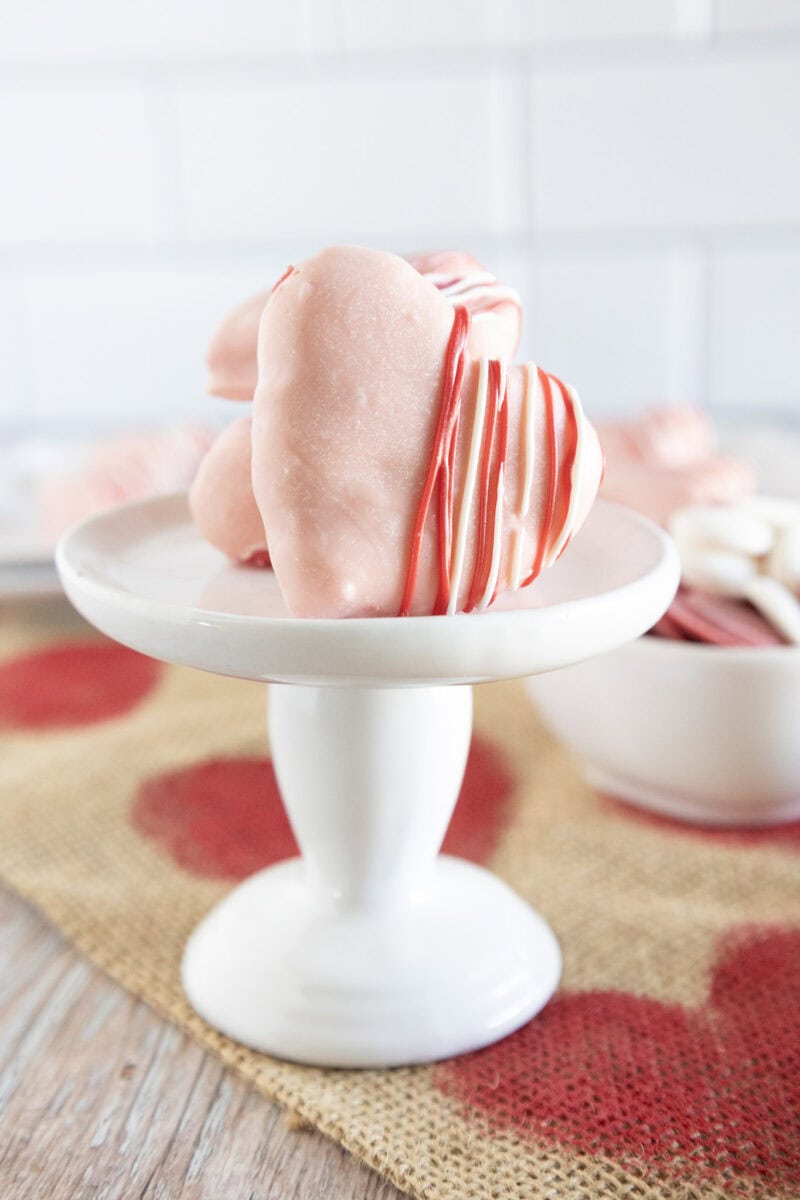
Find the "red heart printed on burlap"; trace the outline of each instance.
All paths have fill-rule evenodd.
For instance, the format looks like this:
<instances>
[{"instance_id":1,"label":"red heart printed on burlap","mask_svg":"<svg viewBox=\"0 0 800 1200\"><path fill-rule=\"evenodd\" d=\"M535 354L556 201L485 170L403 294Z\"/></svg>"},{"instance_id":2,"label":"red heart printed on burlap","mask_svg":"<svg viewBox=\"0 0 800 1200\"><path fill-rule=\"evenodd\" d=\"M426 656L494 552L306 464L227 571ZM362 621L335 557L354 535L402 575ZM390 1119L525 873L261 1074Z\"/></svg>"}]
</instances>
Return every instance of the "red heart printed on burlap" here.
<instances>
[{"instance_id":1,"label":"red heart printed on burlap","mask_svg":"<svg viewBox=\"0 0 800 1200\"><path fill-rule=\"evenodd\" d=\"M301 617L387 616L481 610L499 593L521 587L557 558L587 514L599 486L603 454L571 388L531 364L507 367L500 360L474 359L469 351L470 317L403 260L393 255L351 247L332 247L297 266L273 292L261 318L259 337L259 380L254 399L252 481L275 572L290 612Z\"/></svg>"},{"instance_id":2,"label":"red heart printed on burlap","mask_svg":"<svg viewBox=\"0 0 800 1200\"><path fill-rule=\"evenodd\" d=\"M732 1190L737 1176L759 1180L775 1188L796 1187L800 1179L800 930L750 929L726 937L713 973L708 1000L696 1010L620 992L561 993L524 1028L488 1049L440 1065L434 1074L437 1087L489 1122L496 1131L508 1130L537 1142L550 1139L574 1151L655 1165L684 1180L726 1177Z\"/></svg>"},{"instance_id":3,"label":"red heart printed on burlap","mask_svg":"<svg viewBox=\"0 0 800 1200\"><path fill-rule=\"evenodd\" d=\"M204 877L240 880L258 870L297 854L299 850L285 813L271 762L267 758L245 757L207 760L152 777L139 788L132 809L132 820L137 830L163 847L182 868ZM471 747L460 795L443 846L444 851L482 864L489 859L510 819L513 781L499 753L491 744L476 736Z\"/></svg>"},{"instance_id":4,"label":"red heart printed on burlap","mask_svg":"<svg viewBox=\"0 0 800 1200\"><path fill-rule=\"evenodd\" d=\"M118 644L84 639L57 642L0 663L0 727L34 731L39 730L79 727L117 718L127 714L146 698L159 682L164 669L163 664Z\"/></svg>"}]
</instances>

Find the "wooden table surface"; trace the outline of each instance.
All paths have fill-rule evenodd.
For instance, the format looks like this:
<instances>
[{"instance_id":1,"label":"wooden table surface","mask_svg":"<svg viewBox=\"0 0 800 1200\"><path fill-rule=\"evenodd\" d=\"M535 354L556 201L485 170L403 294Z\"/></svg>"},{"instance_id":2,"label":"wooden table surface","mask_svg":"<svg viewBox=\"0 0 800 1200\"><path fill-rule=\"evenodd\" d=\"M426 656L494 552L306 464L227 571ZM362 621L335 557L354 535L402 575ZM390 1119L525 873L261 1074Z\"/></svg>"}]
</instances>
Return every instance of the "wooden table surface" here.
<instances>
[{"instance_id":1,"label":"wooden table surface","mask_svg":"<svg viewBox=\"0 0 800 1200\"><path fill-rule=\"evenodd\" d=\"M125 992L75 952L30 906L0 887L0 1197L4 1200L309 1200L400 1200L402 1194L317 1132L289 1128L279 1108L255 1092L199 1046Z\"/></svg>"}]
</instances>

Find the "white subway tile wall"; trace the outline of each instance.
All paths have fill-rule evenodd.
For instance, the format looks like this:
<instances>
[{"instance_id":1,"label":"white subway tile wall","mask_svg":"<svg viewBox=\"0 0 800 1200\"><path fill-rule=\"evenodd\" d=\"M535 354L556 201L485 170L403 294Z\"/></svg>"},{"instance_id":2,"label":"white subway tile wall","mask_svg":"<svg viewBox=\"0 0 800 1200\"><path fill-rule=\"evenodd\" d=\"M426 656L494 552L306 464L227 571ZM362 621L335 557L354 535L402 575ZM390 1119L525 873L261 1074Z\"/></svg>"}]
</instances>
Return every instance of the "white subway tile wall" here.
<instances>
[{"instance_id":1,"label":"white subway tile wall","mask_svg":"<svg viewBox=\"0 0 800 1200\"><path fill-rule=\"evenodd\" d=\"M315 0L46 0L0 5L0 426L139 424L205 413L203 355L215 322L236 299L271 282L287 265L333 239L402 249L469 248L522 292L526 312L523 351L576 383L591 413L616 413L668 398L688 398L723 410L800 411L800 2L794 0Z\"/></svg>"},{"instance_id":2,"label":"white subway tile wall","mask_svg":"<svg viewBox=\"0 0 800 1200\"><path fill-rule=\"evenodd\" d=\"M800 55L762 53L720 61L706 54L676 61L608 63L540 73L533 81L533 220L541 232L702 229L790 224L800 215L800 171L798 165L800 126Z\"/></svg>"},{"instance_id":3,"label":"white subway tile wall","mask_svg":"<svg viewBox=\"0 0 800 1200\"><path fill-rule=\"evenodd\" d=\"M45 244L52 246L151 242L156 234L154 199L156 181L151 177L145 91L132 85L87 84L32 85L26 81L22 86L4 86L0 92L0 168L4 176L0 192L0 245L17 246Z\"/></svg>"},{"instance_id":4,"label":"white subway tile wall","mask_svg":"<svg viewBox=\"0 0 800 1200\"><path fill-rule=\"evenodd\" d=\"M517 140L506 136L520 110L521 88L490 73L443 79L437 74L414 79L291 79L274 83L180 88L177 92L180 187L185 198L186 238L193 244L304 238L310 246L333 240L378 240L395 234L413 241L429 231L461 241L476 232L518 233L524 226Z\"/></svg>"},{"instance_id":5,"label":"white subway tile wall","mask_svg":"<svg viewBox=\"0 0 800 1200\"><path fill-rule=\"evenodd\" d=\"M21 291L16 273L9 269L0 273L0 429L5 425L13 425L23 413L23 405L30 394L30 384L26 338L25 318L21 302Z\"/></svg>"},{"instance_id":6,"label":"white subway tile wall","mask_svg":"<svg viewBox=\"0 0 800 1200\"><path fill-rule=\"evenodd\" d=\"M212 61L227 56L269 54L303 51L311 48L311 14L308 0L286 0L282 4L261 0L116 0L71 0L67 5L55 0L15 0L3 6L0 26L3 61L22 63L100 63L185 61L200 57Z\"/></svg>"},{"instance_id":7,"label":"white subway tile wall","mask_svg":"<svg viewBox=\"0 0 800 1200\"><path fill-rule=\"evenodd\" d=\"M205 416L210 407L202 402L205 379L204 350L222 312L282 273L283 261L261 254L258 266L235 269L225 266L198 267L190 264L105 264L51 268L34 266L26 274L23 286L23 306L28 323L33 380L38 415L51 422L75 412L103 426L113 426L115 417L134 425L151 418L165 420Z\"/></svg>"},{"instance_id":8,"label":"white subway tile wall","mask_svg":"<svg viewBox=\"0 0 800 1200\"><path fill-rule=\"evenodd\" d=\"M599 40L605 42L619 38L654 37L670 36L676 32L676 5L671 0L571 0L541 0L531 8L535 35L545 41L549 39L575 41Z\"/></svg>"},{"instance_id":9,"label":"white subway tile wall","mask_svg":"<svg viewBox=\"0 0 800 1200\"><path fill-rule=\"evenodd\" d=\"M710 280L712 322L710 328L710 396L719 405L746 405L755 394L773 408L800 408L798 372L800 368L800 236L793 239L781 237L775 247L721 249L713 256Z\"/></svg>"},{"instance_id":10,"label":"white subway tile wall","mask_svg":"<svg viewBox=\"0 0 800 1200\"><path fill-rule=\"evenodd\" d=\"M401 3L383 0L346 0L345 9L345 43L353 50L387 49L402 50L432 47L450 49L470 46L478 48L495 45L515 45L525 31L526 5L512 0L459 0L455 3L426 0L405 0Z\"/></svg>"},{"instance_id":11,"label":"white subway tile wall","mask_svg":"<svg viewBox=\"0 0 800 1200\"><path fill-rule=\"evenodd\" d=\"M717 0L718 25L722 31L737 31L746 33L759 32L772 33L782 30L800 29L800 7L795 0Z\"/></svg>"},{"instance_id":12,"label":"white subway tile wall","mask_svg":"<svg viewBox=\"0 0 800 1200\"><path fill-rule=\"evenodd\" d=\"M589 412L625 413L649 402L702 394L703 278L693 254L679 251L616 251L611 253L541 254L533 269L527 349L552 370L573 382Z\"/></svg>"}]
</instances>

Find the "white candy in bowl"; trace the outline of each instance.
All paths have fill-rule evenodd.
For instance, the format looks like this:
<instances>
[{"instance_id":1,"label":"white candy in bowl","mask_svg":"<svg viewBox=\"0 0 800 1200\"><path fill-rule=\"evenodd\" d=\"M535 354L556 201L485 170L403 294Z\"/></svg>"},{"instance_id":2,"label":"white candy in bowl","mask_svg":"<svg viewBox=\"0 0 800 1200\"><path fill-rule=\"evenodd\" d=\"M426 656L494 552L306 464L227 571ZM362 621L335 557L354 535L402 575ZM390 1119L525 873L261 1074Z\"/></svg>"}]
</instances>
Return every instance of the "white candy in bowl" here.
<instances>
[{"instance_id":1,"label":"white candy in bowl","mask_svg":"<svg viewBox=\"0 0 800 1200\"><path fill-rule=\"evenodd\" d=\"M800 644L800 504L756 496L733 508L687 509L677 513L670 524L681 554L684 581L713 613L716 601L727 617L733 604L746 600L784 644L728 645L648 635L618 650L553 674L526 680L526 687L547 725L577 757L590 784L602 792L669 816L710 825L762 825L800 818ZM674 613L682 617L679 592Z\"/></svg>"}]
</instances>

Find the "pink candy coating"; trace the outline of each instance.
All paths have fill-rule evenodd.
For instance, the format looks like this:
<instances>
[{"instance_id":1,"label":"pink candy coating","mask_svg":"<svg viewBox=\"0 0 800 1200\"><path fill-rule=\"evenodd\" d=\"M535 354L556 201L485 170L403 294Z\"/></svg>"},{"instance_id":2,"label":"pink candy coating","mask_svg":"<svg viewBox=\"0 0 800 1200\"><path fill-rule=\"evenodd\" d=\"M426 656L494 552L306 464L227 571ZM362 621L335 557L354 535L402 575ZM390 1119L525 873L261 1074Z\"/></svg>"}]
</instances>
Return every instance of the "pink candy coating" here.
<instances>
[{"instance_id":1,"label":"pink candy coating","mask_svg":"<svg viewBox=\"0 0 800 1200\"><path fill-rule=\"evenodd\" d=\"M207 354L207 365L209 373L208 391L213 395L236 400L252 400L258 378L256 354L259 322L272 290L266 289L255 294L241 303L226 316L212 338ZM471 298L467 296L463 301L473 317L470 346L473 356L513 358L519 343L521 316L519 303L509 299ZM407 260L421 274L427 277L467 277L484 271L483 266L472 256L462 251L443 251L409 256Z\"/></svg>"},{"instance_id":2,"label":"pink candy coating","mask_svg":"<svg viewBox=\"0 0 800 1200\"><path fill-rule=\"evenodd\" d=\"M331 247L299 266L270 298L261 320L258 351L259 377L253 416L253 481L257 503L267 529L272 562L290 611L299 616L337 617L396 614L401 598L411 530L426 472L438 413L445 353L453 323L453 306L405 261L393 255L350 247ZM509 533L519 523L511 510L521 487L519 437L524 385L523 368L508 370L509 442L499 591L508 588L510 569ZM594 431L584 422L582 463L574 519L579 526L592 504L600 479L602 458ZM430 613L437 589L436 518L426 525L412 613ZM456 505L460 497L477 392L478 364L467 358L462 419L457 444ZM539 441L535 476L538 486L523 526L534 548L542 518L548 453ZM474 556L476 533L473 514L467 539L467 562ZM556 440L564 443L563 414L556 415ZM459 607L465 603L470 578L466 575L459 593ZM566 514L562 498L554 527L560 529Z\"/></svg>"},{"instance_id":3,"label":"pink candy coating","mask_svg":"<svg viewBox=\"0 0 800 1200\"><path fill-rule=\"evenodd\" d=\"M194 520L207 539L236 561L252 561L252 546L263 531L249 480L252 452L248 424L221 434L210 460L200 472L190 495ZM252 400L258 379L257 348L259 320L275 287L248 298L225 317L212 339L207 355L209 375L208 389L213 395L236 400ZM492 287L486 288L490 296L466 296L463 302L473 315L469 345L473 356L513 358L520 336L520 307L518 301L506 298L491 300ZM473 256L459 251L444 251L410 256L407 260L421 276L442 280L475 278L485 270ZM260 560L267 562L266 546Z\"/></svg>"},{"instance_id":4,"label":"pink candy coating","mask_svg":"<svg viewBox=\"0 0 800 1200\"><path fill-rule=\"evenodd\" d=\"M190 507L194 521L207 540L232 559L247 562L257 558L263 566L267 560L266 538L263 522L253 495L251 476L251 420L249 416L238 419L220 434L201 463L190 492Z\"/></svg>"}]
</instances>

